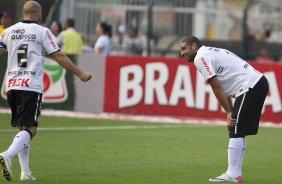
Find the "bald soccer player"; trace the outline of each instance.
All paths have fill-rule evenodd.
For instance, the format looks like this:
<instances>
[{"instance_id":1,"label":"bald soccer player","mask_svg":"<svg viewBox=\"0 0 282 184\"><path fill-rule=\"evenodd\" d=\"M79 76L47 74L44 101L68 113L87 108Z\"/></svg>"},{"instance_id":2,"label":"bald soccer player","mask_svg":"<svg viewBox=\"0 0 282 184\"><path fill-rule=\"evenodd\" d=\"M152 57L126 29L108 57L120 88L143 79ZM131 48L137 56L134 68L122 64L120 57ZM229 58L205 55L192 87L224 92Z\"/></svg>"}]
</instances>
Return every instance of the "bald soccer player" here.
<instances>
[{"instance_id":1,"label":"bald soccer player","mask_svg":"<svg viewBox=\"0 0 282 184\"><path fill-rule=\"evenodd\" d=\"M6 29L0 36L0 56L3 52L8 51L8 65L6 75L7 98L11 111L11 125L17 129L17 133L8 149L4 152L0 153L0 163L3 169L3 175L6 180L11 181L12 179L12 169L11 167L13 158L18 155L19 161L21 168L21 173L20 180L36 180L31 174L29 167L29 160L30 140L36 135L38 123L38 118L40 114L42 96L43 92L43 83L44 63L43 63L45 52L55 60L64 68L71 72L85 82L91 80L91 74L87 72L82 71L74 65L68 57L60 51L55 41L55 37L48 28L38 25L41 21L41 5L35 1L27 1L23 6L22 14L24 20Z\"/></svg>"}]
</instances>

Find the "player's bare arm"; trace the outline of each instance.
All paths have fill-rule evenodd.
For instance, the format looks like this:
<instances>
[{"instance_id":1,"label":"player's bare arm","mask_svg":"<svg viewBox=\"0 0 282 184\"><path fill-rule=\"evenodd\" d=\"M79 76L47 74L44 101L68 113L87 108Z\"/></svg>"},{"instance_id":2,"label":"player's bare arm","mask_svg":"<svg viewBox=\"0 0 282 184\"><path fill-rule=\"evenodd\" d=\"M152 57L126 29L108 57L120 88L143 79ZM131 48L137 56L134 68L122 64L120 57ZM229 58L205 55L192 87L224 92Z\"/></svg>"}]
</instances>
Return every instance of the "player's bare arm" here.
<instances>
[{"instance_id":1,"label":"player's bare arm","mask_svg":"<svg viewBox=\"0 0 282 184\"><path fill-rule=\"evenodd\" d=\"M233 105L231 97L227 97L229 103L232 108L233 108Z\"/></svg>"},{"instance_id":2,"label":"player's bare arm","mask_svg":"<svg viewBox=\"0 0 282 184\"><path fill-rule=\"evenodd\" d=\"M52 54L51 53L51 57L57 61L62 67L70 71L80 78L83 82L89 81L92 77L90 73L89 72L85 72L81 71L78 67L74 65L70 59L63 53L60 51L59 51Z\"/></svg>"},{"instance_id":3,"label":"player's bare arm","mask_svg":"<svg viewBox=\"0 0 282 184\"><path fill-rule=\"evenodd\" d=\"M97 48L96 50L96 54L98 54L98 55L102 53L102 48Z\"/></svg>"},{"instance_id":4,"label":"player's bare arm","mask_svg":"<svg viewBox=\"0 0 282 184\"><path fill-rule=\"evenodd\" d=\"M235 126L236 124L236 120L234 119L232 119L232 106L231 99L226 96L222 87L218 79L214 76L208 81L211 86L214 93L217 99L224 109L226 111L227 115L227 125L231 127Z\"/></svg>"}]
</instances>

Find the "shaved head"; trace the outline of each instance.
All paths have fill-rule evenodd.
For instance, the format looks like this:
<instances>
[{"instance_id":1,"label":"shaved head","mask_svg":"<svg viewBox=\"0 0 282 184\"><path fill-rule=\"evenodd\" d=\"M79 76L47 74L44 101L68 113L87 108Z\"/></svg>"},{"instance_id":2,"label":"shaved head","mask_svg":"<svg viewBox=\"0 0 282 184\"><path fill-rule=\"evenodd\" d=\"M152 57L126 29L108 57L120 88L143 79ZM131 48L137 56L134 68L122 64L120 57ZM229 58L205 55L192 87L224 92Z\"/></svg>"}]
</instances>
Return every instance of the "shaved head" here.
<instances>
[{"instance_id":1,"label":"shaved head","mask_svg":"<svg viewBox=\"0 0 282 184\"><path fill-rule=\"evenodd\" d=\"M40 22L41 20L41 6L38 2L34 1L28 1L24 3L22 12L23 14L24 19Z\"/></svg>"}]
</instances>

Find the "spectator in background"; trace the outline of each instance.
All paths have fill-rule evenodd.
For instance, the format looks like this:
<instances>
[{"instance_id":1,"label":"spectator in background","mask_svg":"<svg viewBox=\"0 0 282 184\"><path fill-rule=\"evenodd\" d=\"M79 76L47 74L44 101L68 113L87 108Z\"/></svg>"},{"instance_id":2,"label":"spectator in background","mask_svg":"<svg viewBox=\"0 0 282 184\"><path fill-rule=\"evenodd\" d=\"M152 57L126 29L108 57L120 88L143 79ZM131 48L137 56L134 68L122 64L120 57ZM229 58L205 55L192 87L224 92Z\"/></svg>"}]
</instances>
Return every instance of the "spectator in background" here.
<instances>
[{"instance_id":1,"label":"spectator in background","mask_svg":"<svg viewBox=\"0 0 282 184\"><path fill-rule=\"evenodd\" d=\"M266 22L264 26L264 31L261 36L260 39L262 41L268 41L271 36L271 35L273 31L273 24L270 22Z\"/></svg>"},{"instance_id":2,"label":"spectator in background","mask_svg":"<svg viewBox=\"0 0 282 184\"><path fill-rule=\"evenodd\" d=\"M122 26L121 24L118 28L118 42L120 46L122 46L123 38L126 33L126 26L122 24Z\"/></svg>"},{"instance_id":3,"label":"spectator in background","mask_svg":"<svg viewBox=\"0 0 282 184\"><path fill-rule=\"evenodd\" d=\"M127 55L142 55L142 42L140 38L137 34L137 31L131 26L129 26L127 30L127 35L125 35L123 40L122 47L124 49L124 53Z\"/></svg>"},{"instance_id":4,"label":"spectator in background","mask_svg":"<svg viewBox=\"0 0 282 184\"><path fill-rule=\"evenodd\" d=\"M104 22L101 22L97 24L96 29L96 34L99 36L95 44L94 49L96 54L101 55L109 55L110 53L111 40L112 34L112 30L111 26Z\"/></svg>"},{"instance_id":5,"label":"spectator in background","mask_svg":"<svg viewBox=\"0 0 282 184\"><path fill-rule=\"evenodd\" d=\"M273 57L269 55L269 53L267 49L264 48L259 51L259 55L256 59L257 62L264 63L272 63L274 62L274 58Z\"/></svg>"},{"instance_id":6,"label":"spectator in background","mask_svg":"<svg viewBox=\"0 0 282 184\"><path fill-rule=\"evenodd\" d=\"M3 12L0 23L1 24L0 27L0 35L3 31L3 30L11 26L13 22L12 16L11 12Z\"/></svg>"},{"instance_id":7,"label":"spectator in background","mask_svg":"<svg viewBox=\"0 0 282 184\"><path fill-rule=\"evenodd\" d=\"M122 24L118 26L117 27L117 28L113 35L111 39L111 55L124 55L122 47L123 38L126 32L126 26Z\"/></svg>"},{"instance_id":8,"label":"spectator in background","mask_svg":"<svg viewBox=\"0 0 282 184\"><path fill-rule=\"evenodd\" d=\"M58 43L59 36L62 31L62 26L60 22L56 20L54 20L51 24L50 29L53 34L56 38L56 42ZM60 47L63 46L58 44L59 48Z\"/></svg>"},{"instance_id":9,"label":"spectator in background","mask_svg":"<svg viewBox=\"0 0 282 184\"><path fill-rule=\"evenodd\" d=\"M64 25L64 29L58 37L58 45L62 45L62 51L66 54L74 59L76 64L76 56L82 52L83 41L81 35L74 29L75 23L73 19L70 18L66 20ZM72 57L73 56L75 57Z\"/></svg>"},{"instance_id":10,"label":"spectator in background","mask_svg":"<svg viewBox=\"0 0 282 184\"><path fill-rule=\"evenodd\" d=\"M235 14L232 12L228 12L228 16L232 21L233 22L231 28L230 26L230 30L228 32L228 37L229 37L231 41L241 41L242 37L242 31L241 22L241 18L240 18Z\"/></svg>"},{"instance_id":11,"label":"spectator in background","mask_svg":"<svg viewBox=\"0 0 282 184\"><path fill-rule=\"evenodd\" d=\"M149 45L151 49L151 51L154 49L155 45L155 38L150 38L152 39L148 40L148 37L147 31L145 27L141 27L140 32L139 38L140 38L142 46L142 56L147 57L145 56L149 56L148 55L147 49L148 43L149 40L149 44L151 45Z\"/></svg>"}]
</instances>

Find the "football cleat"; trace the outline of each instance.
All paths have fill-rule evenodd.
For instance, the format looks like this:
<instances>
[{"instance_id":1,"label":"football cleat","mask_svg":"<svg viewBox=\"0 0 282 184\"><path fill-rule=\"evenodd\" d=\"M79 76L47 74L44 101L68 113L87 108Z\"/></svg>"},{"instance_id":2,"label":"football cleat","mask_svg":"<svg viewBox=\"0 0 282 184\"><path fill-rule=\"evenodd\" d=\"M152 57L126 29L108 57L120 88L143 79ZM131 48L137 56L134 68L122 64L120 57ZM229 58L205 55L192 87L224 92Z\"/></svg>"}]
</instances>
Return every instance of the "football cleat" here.
<instances>
[{"instance_id":1,"label":"football cleat","mask_svg":"<svg viewBox=\"0 0 282 184\"><path fill-rule=\"evenodd\" d=\"M230 182L239 183L243 182L243 176L232 177L227 174L228 173L223 173L223 174L217 177L209 179L209 181L214 182Z\"/></svg>"},{"instance_id":2,"label":"football cleat","mask_svg":"<svg viewBox=\"0 0 282 184\"><path fill-rule=\"evenodd\" d=\"M12 179L11 161L8 157L7 157L5 152L1 153L0 154L0 163L2 167L3 171L3 175L4 177L7 181L11 181Z\"/></svg>"},{"instance_id":3,"label":"football cleat","mask_svg":"<svg viewBox=\"0 0 282 184\"><path fill-rule=\"evenodd\" d=\"M22 172L21 175L20 180L25 181L34 181L37 179L30 174L27 174L26 172Z\"/></svg>"}]
</instances>

